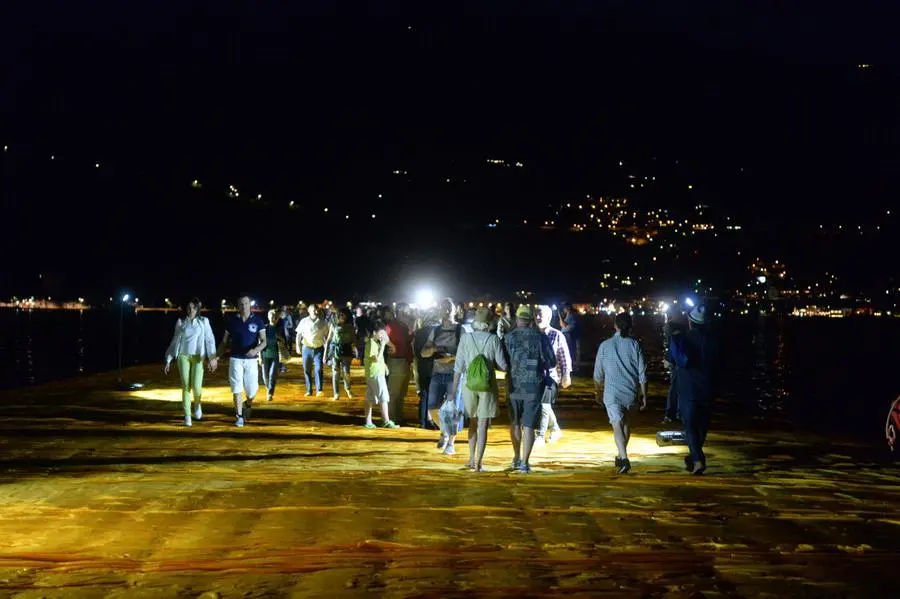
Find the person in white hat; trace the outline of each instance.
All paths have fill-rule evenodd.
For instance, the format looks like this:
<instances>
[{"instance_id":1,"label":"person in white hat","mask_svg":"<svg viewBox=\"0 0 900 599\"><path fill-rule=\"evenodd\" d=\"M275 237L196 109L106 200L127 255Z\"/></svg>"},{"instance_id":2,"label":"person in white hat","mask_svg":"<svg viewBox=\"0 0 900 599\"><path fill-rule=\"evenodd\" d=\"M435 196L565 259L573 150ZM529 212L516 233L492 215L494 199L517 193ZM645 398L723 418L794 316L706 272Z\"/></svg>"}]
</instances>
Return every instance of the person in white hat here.
<instances>
[{"instance_id":1,"label":"person in white hat","mask_svg":"<svg viewBox=\"0 0 900 599\"><path fill-rule=\"evenodd\" d=\"M710 409L713 392L718 351L717 344L709 326L709 320L706 306L699 304L688 314L689 330L685 333L674 338L669 350L670 360L678 370L677 379L679 406L685 430L685 439L689 449L689 454L685 459L686 470L694 475L704 474L706 467L706 457L703 450L710 423Z\"/></svg>"}]
</instances>

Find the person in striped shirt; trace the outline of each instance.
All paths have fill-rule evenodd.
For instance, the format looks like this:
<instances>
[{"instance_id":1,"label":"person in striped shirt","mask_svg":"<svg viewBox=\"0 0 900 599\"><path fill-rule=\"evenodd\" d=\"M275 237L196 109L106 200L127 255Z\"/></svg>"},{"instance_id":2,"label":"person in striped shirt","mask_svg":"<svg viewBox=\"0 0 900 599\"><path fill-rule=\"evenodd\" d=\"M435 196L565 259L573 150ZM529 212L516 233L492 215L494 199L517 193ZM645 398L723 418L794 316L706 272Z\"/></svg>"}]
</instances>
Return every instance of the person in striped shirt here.
<instances>
[{"instance_id":1,"label":"person in striped shirt","mask_svg":"<svg viewBox=\"0 0 900 599\"><path fill-rule=\"evenodd\" d=\"M550 379L545 387L541 405L542 415L539 428L536 434L538 444L545 442L552 443L563 436L553 406L559 393L560 388L565 389L571 386L572 363L568 345L562 333L551 326L552 310L548 305L541 305L535 315L535 322L538 328L548 339L556 359L556 367L550 369L549 374ZM549 429L549 437L545 436Z\"/></svg>"}]
</instances>

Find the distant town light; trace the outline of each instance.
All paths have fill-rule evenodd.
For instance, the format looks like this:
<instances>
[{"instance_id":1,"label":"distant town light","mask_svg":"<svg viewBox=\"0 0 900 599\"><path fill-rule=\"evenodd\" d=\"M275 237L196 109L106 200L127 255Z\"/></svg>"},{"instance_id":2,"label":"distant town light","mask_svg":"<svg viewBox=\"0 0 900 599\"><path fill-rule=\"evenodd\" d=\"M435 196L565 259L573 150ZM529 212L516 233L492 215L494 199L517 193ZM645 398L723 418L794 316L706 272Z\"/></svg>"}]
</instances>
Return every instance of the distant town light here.
<instances>
[{"instance_id":1,"label":"distant town light","mask_svg":"<svg viewBox=\"0 0 900 599\"><path fill-rule=\"evenodd\" d=\"M371 217L373 219L375 219L376 218L376 214L372 214Z\"/></svg>"},{"instance_id":2,"label":"distant town light","mask_svg":"<svg viewBox=\"0 0 900 599\"><path fill-rule=\"evenodd\" d=\"M124 294L122 297L122 301L125 302L126 302L130 299L130 295L128 294Z\"/></svg>"},{"instance_id":3,"label":"distant town light","mask_svg":"<svg viewBox=\"0 0 900 599\"><path fill-rule=\"evenodd\" d=\"M100 168L100 163L95 163L95 168Z\"/></svg>"}]
</instances>

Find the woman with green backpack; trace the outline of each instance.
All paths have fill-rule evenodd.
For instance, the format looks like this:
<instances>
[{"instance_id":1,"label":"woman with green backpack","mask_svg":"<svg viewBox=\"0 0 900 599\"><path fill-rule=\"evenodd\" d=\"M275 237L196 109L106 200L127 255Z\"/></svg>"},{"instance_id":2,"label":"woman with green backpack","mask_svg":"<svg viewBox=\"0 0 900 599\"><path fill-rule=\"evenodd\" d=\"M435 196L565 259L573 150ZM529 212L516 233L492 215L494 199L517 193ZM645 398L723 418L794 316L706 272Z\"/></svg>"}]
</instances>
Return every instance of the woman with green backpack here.
<instances>
[{"instance_id":1,"label":"woman with green backpack","mask_svg":"<svg viewBox=\"0 0 900 599\"><path fill-rule=\"evenodd\" d=\"M469 456L468 467L476 471L483 471L482 462L486 446L488 429L491 419L497 415L498 389L495 370L507 370L508 366L500 340L497 335L490 333L490 311L486 308L478 308L472 326L473 332L462 337L457 350L451 396L455 396L457 389L461 384L466 413L470 421L468 440L469 446Z\"/></svg>"}]
</instances>

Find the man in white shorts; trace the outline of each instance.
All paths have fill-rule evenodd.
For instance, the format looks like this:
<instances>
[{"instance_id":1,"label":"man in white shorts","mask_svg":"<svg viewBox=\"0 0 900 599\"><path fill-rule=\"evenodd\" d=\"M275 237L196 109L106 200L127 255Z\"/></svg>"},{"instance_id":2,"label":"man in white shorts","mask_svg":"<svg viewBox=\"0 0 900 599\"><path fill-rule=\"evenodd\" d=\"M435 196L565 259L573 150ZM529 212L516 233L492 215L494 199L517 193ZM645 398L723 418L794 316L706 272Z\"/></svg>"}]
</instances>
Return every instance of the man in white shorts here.
<instances>
[{"instance_id":1,"label":"man in white shorts","mask_svg":"<svg viewBox=\"0 0 900 599\"><path fill-rule=\"evenodd\" d=\"M227 346L230 352L229 369L229 380L234 402L237 427L244 427L245 420L249 420L252 410L252 402L258 390L258 356L266 346L266 325L261 316L251 313L251 300L247 294L241 294L237 301L238 313L229 315L225 320L226 330L218 350L218 356L222 356ZM242 398L246 393L246 401Z\"/></svg>"}]
</instances>

